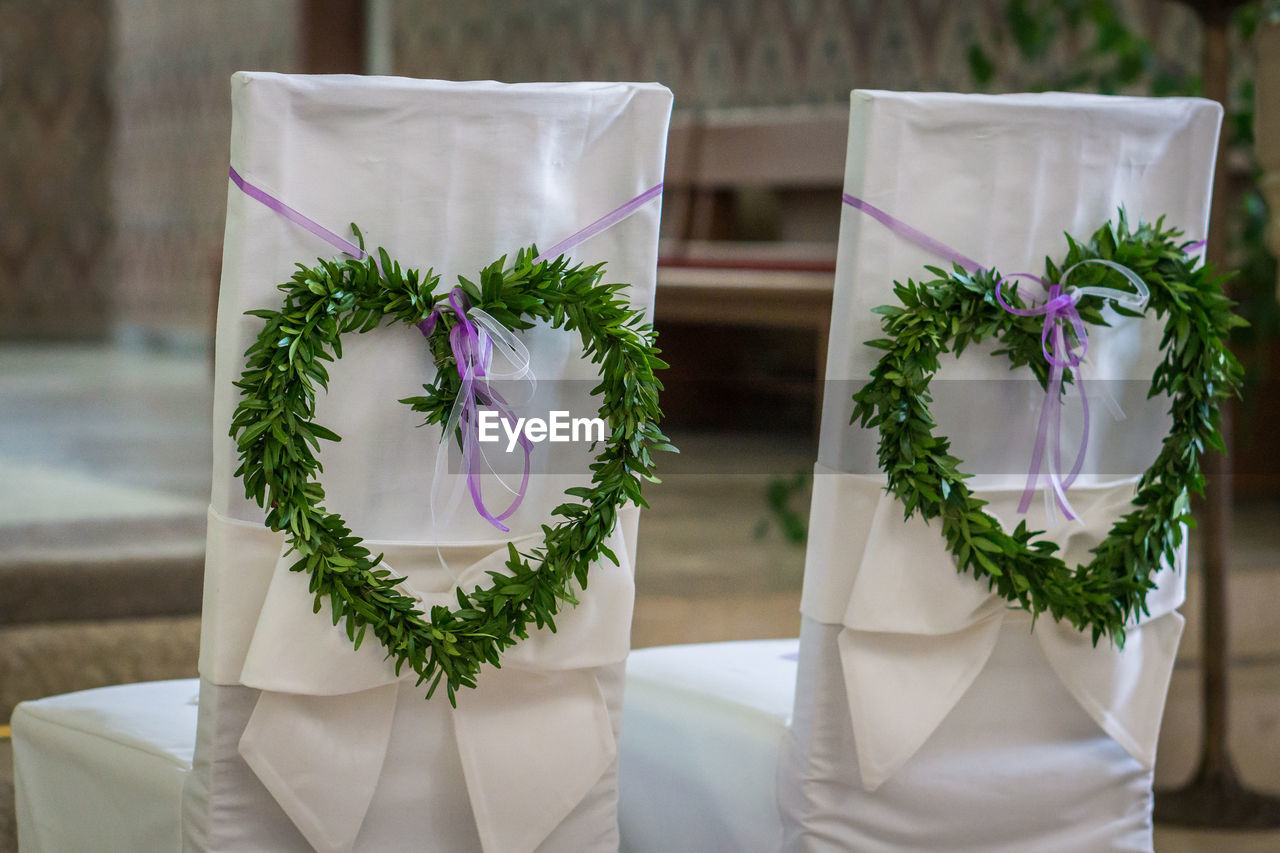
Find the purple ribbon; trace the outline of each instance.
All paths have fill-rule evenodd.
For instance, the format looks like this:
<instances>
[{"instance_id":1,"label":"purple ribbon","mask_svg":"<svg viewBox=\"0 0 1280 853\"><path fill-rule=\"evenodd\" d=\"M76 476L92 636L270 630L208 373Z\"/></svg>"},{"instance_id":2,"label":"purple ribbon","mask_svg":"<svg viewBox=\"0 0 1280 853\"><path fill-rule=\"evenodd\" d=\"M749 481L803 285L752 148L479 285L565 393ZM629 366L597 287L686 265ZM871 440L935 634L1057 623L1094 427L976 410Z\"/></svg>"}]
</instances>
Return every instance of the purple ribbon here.
<instances>
[{"instance_id":1,"label":"purple ribbon","mask_svg":"<svg viewBox=\"0 0 1280 853\"><path fill-rule=\"evenodd\" d=\"M341 251L354 257L358 260L363 260L369 255L364 250L321 225L287 204L246 180L231 166L229 170L229 176L232 182L248 196L258 201L270 209L322 239Z\"/></svg>"},{"instance_id":2,"label":"purple ribbon","mask_svg":"<svg viewBox=\"0 0 1280 853\"><path fill-rule=\"evenodd\" d=\"M1052 440L1053 450L1048 467L1048 489L1068 520L1077 518L1065 492L1079 475L1087 449L1089 433L1089 407L1083 381L1077 381L1083 412L1083 428L1077 457L1069 474L1063 478L1060 443L1062 382L1065 368L1079 368L1088 347L1087 329L1075 306L1082 295L1096 295L1139 310L1144 307L1149 294L1145 283L1133 272L1115 262L1091 258L1064 270L1059 284L1050 285L1038 276L1025 273L1012 274L1008 278L1029 278L1048 288L1047 301L1027 309L1015 308L1006 302L1002 294L1003 277L997 278L995 296L1002 309L1019 316L1041 316L1045 318L1041 336L1042 350L1051 369L1041 410L1026 483L1018 508L1020 515L1027 512L1039 478L1047 440ZM844 192L844 203L873 217L896 234L924 249L971 272L988 271L984 266L860 198ZM1074 269L1087 263L1099 263L1120 271L1136 288L1136 293L1101 287L1067 288L1062 284ZM1066 329L1069 325L1081 350L1077 353L1067 341Z\"/></svg>"},{"instance_id":3,"label":"purple ribbon","mask_svg":"<svg viewBox=\"0 0 1280 853\"><path fill-rule=\"evenodd\" d=\"M534 263L559 256L599 233L626 219L642 207L662 195L664 184L660 182L601 217L589 225L535 257Z\"/></svg>"},{"instance_id":4,"label":"purple ribbon","mask_svg":"<svg viewBox=\"0 0 1280 853\"><path fill-rule=\"evenodd\" d=\"M892 232L936 255L957 264L972 273L986 269L982 265L873 205L848 193L844 193L842 197L844 203L869 215L883 224Z\"/></svg>"},{"instance_id":5,"label":"purple ribbon","mask_svg":"<svg viewBox=\"0 0 1280 853\"><path fill-rule=\"evenodd\" d=\"M446 306L438 302L426 318L415 325L425 337L431 334L440 320L442 310L451 310L458 321L450 331L449 340L461 383L460 389L442 434L442 444L457 426L462 429L463 441L463 464L474 506L482 517L503 532L510 532L503 522L519 508L527 492L531 468L532 443L522 432L518 440L524 453L524 470L521 484L508 508L495 515L488 510L482 495L480 462L484 456L479 447L479 404L495 408L504 422L514 423L518 420L508 402L488 384L493 349L491 334L478 327L469 315L473 313L491 321L480 309L471 307L464 292L456 287L448 296ZM234 167L229 167L229 176L232 182L247 195L346 254L362 261L370 254L243 178ZM537 256L534 263L558 256L622 221L661 195L664 183L658 183Z\"/></svg>"},{"instance_id":6,"label":"purple ribbon","mask_svg":"<svg viewBox=\"0 0 1280 853\"><path fill-rule=\"evenodd\" d=\"M1044 454L1048 430L1052 428L1052 442L1055 456L1049 468L1049 486L1059 507L1069 521L1077 517L1066 495L1081 470L1088 442L1090 424L1088 398L1082 381L1077 381L1082 406L1083 427L1078 455L1070 473L1063 479L1059 473L1062 469L1060 440L1061 397L1064 368L1078 368L1088 347L1086 328L1076 308L1079 291L1065 291L1060 284L1047 285L1048 295L1045 302L1027 309L1017 308L1006 302L1002 293L1003 279L996 281L995 297L1000 306L1009 313L1024 317L1044 316L1041 338L1042 350L1051 368L1039 419L1027 481L1018 508L1020 515L1027 512L1034 492ZM1078 354L1067 342L1065 330L1069 323L1081 348ZM1017 274L1038 281L1045 287L1044 280L1030 274Z\"/></svg>"},{"instance_id":7,"label":"purple ribbon","mask_svg":"<svg viewBox=\"0 0 1280 853\"><path fill-rule=\"evenodd\" d=\"M506 400L489 386L486 380L491 363L493 348L491 338L468 317L470 307L465 293L459 288L454 288L449 295L447 308L456 316L457 322L449 332L449 341L461 382L459 391L442 435L446 442L455 425L460 426L463 439L462 462L474 506L482 517L503 532L509 532L509 527L502 523L519 508L527 492L531 467L532 443L522 432L518 440L524 453L524 470L521 484L507 508L496 515L488 510L482 495L480 461L484 454L478 447L479 423L479 403L497 409L503 421L515 423L517 419ZM430 334L441 315L441 308L437 306L420 326L426 325L423 334Z\"/></svg>"}]
</instances>

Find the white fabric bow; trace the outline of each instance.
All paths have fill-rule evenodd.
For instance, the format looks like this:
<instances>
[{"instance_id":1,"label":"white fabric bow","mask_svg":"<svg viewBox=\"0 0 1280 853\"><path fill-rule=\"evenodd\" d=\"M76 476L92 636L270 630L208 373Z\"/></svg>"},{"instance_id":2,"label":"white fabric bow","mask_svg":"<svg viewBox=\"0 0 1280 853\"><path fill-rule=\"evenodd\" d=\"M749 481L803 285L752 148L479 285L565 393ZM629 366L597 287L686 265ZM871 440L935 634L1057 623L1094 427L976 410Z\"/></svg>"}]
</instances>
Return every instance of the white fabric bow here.
<instances>
[{"instance_id":1,"label":"white fabric bow","mask_svg":"<svg viewBox=\"0 0 1280 853\"><path fill-rule=\"evenodd\" d=\"M915 517L904 524L900 502L884 491L884 478L845 473L817 465L802 612L818 622L843 625L838 642L863 785L874 791L908 761L949 713L987 663L1010 605L970 575L958 573L939 530ZM1032 632L1054 672L1100 727L1148 769L1153 766L1163 706L1184 621L1176 611L1185 595L1185 540L1174 567L1163 566L1147 599L1149 613L1127 629L1123 651L1104 639L1094 648L1090 636L1042 615ZM1105 537L1115 519L1130 507L1135 479L1099 486L1074 486L1072 494L1079 521L1047 523L1034 506L1026 523L1062 545L1060 556L1070 565L1090 562L1089 550ZM975 492L991 503L986 509L1006 525L1016 516L1019 489Z\"/></svg>"},{"instance_id":2,"label":"white fabric bow","mask_svg":"<svg viewBox=\"0 0 1280 853\"><path fill-rule=\"evenodd\" d=\"M396 748L391 733L402 679L415 680L408 672L398 680L382 646L369 636L358 651L326 614L313 613L307 574L288 571L297 556L282 554L282 535L258 526L225 518L210 510L208 561L218 561L219 590L206 590L206 629L221 634L201 663L202 673L215 682L241 684L263 690L239 744L242 756L304 836L319 851L351 851L373 798L388 751ZM468 795L484 851L531 852L573 810L615 760L616 745L608 709L593 669L626 660L635 587L623 530L630 525L622 519L608 543L622 564L607 562L592 567L590 589L577 608L566 607L557 619L557 631L537 630L503 655L503 668L482 671L477 689L460 691L456 710L440 694L431 700L451 720ZM371 550L385 553L384 564L406 580L403 590L422 599L424 612L434 605L457 607L454 588L490 584L489 571L504 572L506 542L449 545L369 542ZM260 612L253 614L237 599L266 576L270 578ZM451 567L465 566L456 579L440 566L440 554ZM515 541L518 548L537 544L532 537Z\"/></svg>"}]
</instances>

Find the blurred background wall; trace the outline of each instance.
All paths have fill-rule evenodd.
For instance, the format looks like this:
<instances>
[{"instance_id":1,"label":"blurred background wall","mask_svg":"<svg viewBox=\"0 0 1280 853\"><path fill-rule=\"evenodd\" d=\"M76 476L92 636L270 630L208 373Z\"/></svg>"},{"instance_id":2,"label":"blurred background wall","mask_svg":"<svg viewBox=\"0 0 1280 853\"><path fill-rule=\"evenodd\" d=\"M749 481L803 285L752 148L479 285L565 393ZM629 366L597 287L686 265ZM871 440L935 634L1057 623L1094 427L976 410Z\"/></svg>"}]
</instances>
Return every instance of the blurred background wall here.
<instances>
[{"instance_id":1,"label":"blurred background wall","mask_svg":"<svg viewBox=\"0 0 1280 853\"><path fill-rule=\"evenodd\" d=\"M107 261L112 245L110 184L112 11L109 0L68 0L36 3L0 0L0 335L73 339L104 334L117 277Z\"/></svg>"},{"instance_id":2,"label":"blurred background wall","mask_svg":"<svg viewBox=\"0 0 1280 853\"><path fill-rule=\"evenodd\" d=\"M99 340L116 337L187 347L207 347L216 289L225 206L227 143L230 128L229 75L239 68L297 69L299 3L289 0L0 0L0 334L6 339Z\"/></svg>"},{"instance_id":3,"label":"blurred background wall","mask_svg":"<svg viewBox=\"0 0 1280 853\"><path fill-rule=\"evenodd\" d=\"M211 343L225 202L229 121L228 75L237 70L377 72L450 79L548 80L599 79L659 80L674 90L678 116L698 118L739 109L845 104L851 87L999 92L1053 87L1161 94L1197 91L1201 25L1186 4L1169 0L1118 0L1096 3L1062 0L634 0L473 0L467 4L406 0L0 0L0 339L105 342L207 352ZM1257 175L1249 152L1250 56L1238 37L1232 59L1236 105L1226 134L1239 149L1231 162L1235 189L1233 233L1256 232L1252 241L1236 239L1236 264L1254 271L1240 278L1273 293L1274 272L1256 234L1265 218L1257 194L1248 192ZM765 347L797 384L813 386L812 343L793 336ZM1260 377L1280 375L1273 334L1257 352L1245 352ZM1242 419L1241 459L1261 452L1248 435L1277 412ZM1274 299L1263 299L1255 329L1279 329ZM1117 21L1100 23L1085 8L1111 10Z\"/></svg>"},{"instance_id":4,"label":"blurred background wall","mask_svg":"<svg viewBox=\"0 0 1280 853\"><path fill-rule=\"evenodd\" d=\"M226 169L230 123L229 75L238 69L298 70L298 2L294 0L219 0L207 2L164 0L112 0L112 13L110 189L115 230L115 284L112 294L112 331L118 335L157 338L181 346L207 347L215 308L227 188Z\"/></svg>"},{"instance_id":5,"label":"blurred background wall","mask_svg":"<svg viewBox=\"0 0 1280 853\"><path fill-rule=\"evenodd\" d=\"M292 0L0 0L0 334L7 339L101 339L115 337L189 347L207 346L219 267L229 126L228 77L235 69L303 70L307 12L313 39L343 40L322 24L366 3ZM844 103L852 86L970 91L976 87L970 52L981 44L995 65L984 87L993 91L1022 89L1079 59L1071 39L1058 40L1038 64L1018 63L1012 40L997 41L1007 3L999 0L957 4L948 0L647 0L475 0L467 3L368 0L368 11L384 25L374 33L347 26L346 37L373 49L351 51L398 74L456 79L491 78L502 80L657 79L674 90L679 111L755 106ZM1198 56L1198 24L1189 10L1163 0L1133 0L1123 4L1132 25L1157 44L1161 62L1177 65Z\"/></svg>"},{"instance_id":6,"label":"blurred background wall","mask_svg":"<svg viewBox=\"0 0 1280 853\"><path fill-rule=\"evenodd\" d=\"M996 59L1013 60L1018 50L1011 38L995 39L1005 28L1006 0L711 0L479 0L460 5L394 0L394 58L396 73L449 79L494 78L502 80L637 79L661 81L675 92L677 110L846 103L852 88L971 91L978 86L970 67L970 48L977 43ZM1157 44L1161 62L1176 65L1195 62L1199 54L1199 25L1191 10L1165 0L1127 0L1121 4L1132 24ZM1080 62L1080 40L1063 39L1035 64L1000 61L987 88L993 91L1017 91Z\"/></svg>"}]
</instances>

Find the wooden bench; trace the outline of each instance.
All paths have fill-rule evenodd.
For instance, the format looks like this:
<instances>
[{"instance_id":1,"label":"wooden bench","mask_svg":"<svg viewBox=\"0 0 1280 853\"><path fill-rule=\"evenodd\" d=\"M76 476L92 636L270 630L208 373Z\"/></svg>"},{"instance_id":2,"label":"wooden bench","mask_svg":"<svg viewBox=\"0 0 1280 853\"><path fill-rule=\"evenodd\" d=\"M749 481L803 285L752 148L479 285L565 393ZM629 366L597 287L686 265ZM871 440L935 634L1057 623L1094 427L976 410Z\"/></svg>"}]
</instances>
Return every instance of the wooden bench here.
<instances>
[{"instance_id":1,"label":"wooden bench","mask_svg":"<svg viewBox=\"0 0 1280 853\"><path fill-rule=\"evenodd\" d=\"M845 160L848 116L847 107L742 109L675 118L669 139L655 321L807 330L814 334L815 412L820 410L829 328Z\"/></svg>"}]
</instances>

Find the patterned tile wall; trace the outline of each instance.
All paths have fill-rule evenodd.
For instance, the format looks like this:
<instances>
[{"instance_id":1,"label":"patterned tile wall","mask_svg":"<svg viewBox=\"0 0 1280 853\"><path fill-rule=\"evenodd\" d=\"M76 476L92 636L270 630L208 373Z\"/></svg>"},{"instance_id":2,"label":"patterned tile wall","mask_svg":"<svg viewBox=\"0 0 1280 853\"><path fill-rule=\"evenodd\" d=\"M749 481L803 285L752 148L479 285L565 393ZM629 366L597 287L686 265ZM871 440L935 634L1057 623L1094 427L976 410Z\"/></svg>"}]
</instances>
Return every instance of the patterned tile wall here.
<instances>
[{"instance_id":1,"label":"patterned tile wall","mask_svg":"<svg viewBox=\"0 0 1280 853\"><path fill-rule=\"evenodd\" d=\"M111 120L109 81L112 31L111 0L0 0L0 338L80 338L100 334L110 310L111 258L110 197L108 179Z\"/></svg>"},{"instance_id":2,"label":"patterned tile wall","mask_svg":"<svg viewBox=\"0 0 1280 853\"><path fill-rule=\"evenodd\" d=\"M111 167L119 277L113 293L115 331L165 343L205 345L212 329L225 211L230 123L229 76L236 70L296 71L299 53L296 24L298 0L115 0L116 56L112 77L115 149Z\"/></svg>"},{"instance_id":3,"label":"patterned tile wall","mask_svg":"<svg viewBox=\"0 0 1280 853\"><path fill-rule=\"evenodd\" d=\"M980 42L996 59L1000 72L989 88L994 91L1022 90L1073 59L1073 45L1064 42L1037 67L1018 67L1012 43L996 44L989 35L1002 19L1005 0L631 0L474 0L464 3L394 0L394 63L398 73L422 77L505 80L633 79L662 81L675 92L677 109L844 103L853 87L911 90L973 90L965 56L971 43ZM1195 16L1182 4L1161 0L1125 0L1127 19L1156 42L1162 60L1176 64L1199 55L1199 31Z\"/></svg>"},{"instance_id":4,"label":"patterned tile wall","mask_svg":"<svg viewBox=\"0 0 1280 853\"><path fill-rule=\"evenodd\" d=\"M297 66L297 0L0 0L0 335L9 338L102 338L115 333L204 345L212 323L225 205L227 152L230 126L229 75L240 68L291 71Z\"/></svg>"}]
</instances>

